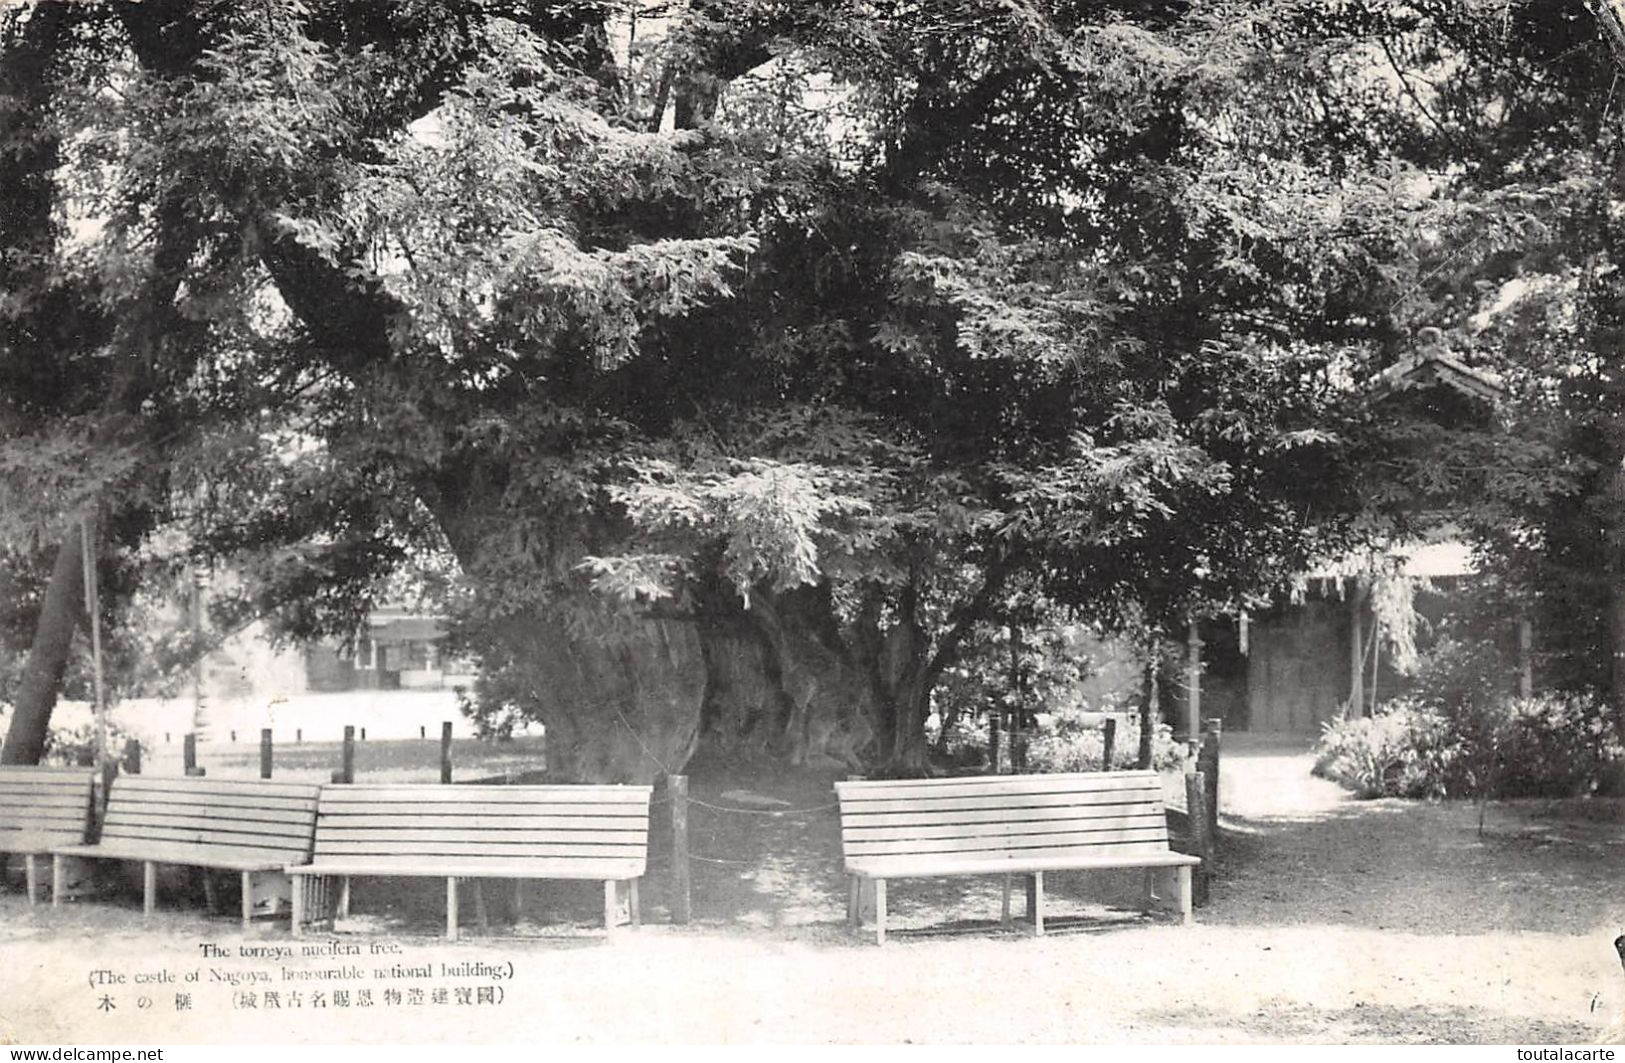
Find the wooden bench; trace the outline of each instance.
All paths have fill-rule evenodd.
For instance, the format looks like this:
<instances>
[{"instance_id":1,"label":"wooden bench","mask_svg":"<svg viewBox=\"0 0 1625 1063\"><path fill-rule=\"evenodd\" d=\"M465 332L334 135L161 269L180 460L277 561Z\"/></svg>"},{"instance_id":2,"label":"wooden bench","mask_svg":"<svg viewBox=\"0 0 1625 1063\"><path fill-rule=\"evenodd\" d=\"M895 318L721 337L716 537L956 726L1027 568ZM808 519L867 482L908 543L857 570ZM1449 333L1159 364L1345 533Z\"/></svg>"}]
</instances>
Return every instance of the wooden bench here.
<instances>
[{"instance_id":1,"label":"wooden bench","mask_svg":"<svg viewBox=\"0 0 1625 1063\"><path fill-rule=\"evenodd\" d=\"M37 858L62 845L83 843L87 836L92 808L94 771L90 769L22 766L0 767L0 853L20 855L24 857L27 895L30 904L36 903L38 890Z\"/></svg>"},{"instance_id":2,"label":"wooden bench","mask_svg":"<svg viewBox=\"0 0 1625 1063\"><path fill-rule=\"evenodd\" d=\"M236 871L241 875L243 926L249 928L254 906L254 876L263 873L282 873L286 865L308 859L313 834L319 784L203 778L126 775L114 780L98 843L53 847L53 905L60 901L64 859L69 856L138 861L143 864L143 910L148 916L155 910L157 865L170 864Z\"/></svg>"},{"instance_id":3,"label":"wooden bench","mask_svg":"<svg viewBox=\"0 0 1625 1063\"><path fill-rule=\"evenodd\" d=\"M1030 876L1029 912L1036 934L1044 933L1043 876L1048 871L1145 867L1147 902L1155 901L1159 885L1171 885L1184 922L1191 922L1191 871L1200 859L1170 851L1160 778L1152 771L974 777L927 780L837 782L844 866L850 878L849 921L855 928L861 923L860 880L873 880L877 942L885 943L887 880L895 878L1004 874L1003 921L1009 921L1011 880L1015 874Z\"/></svg>"},{"instance_id":4,"label":"wooden bench","mask_svg":"<svg viewBox=\"0 0 1625 1063\"><path fill-rule=\"evenodd\" d=\"M350 878L357 876L445 878L446 882L446 937L458 938L457 883L463 878L554 879L600 880L604 883L605 931L613 933L617 924L618 882L628 885L631 926L639 926L638 882L646 869L651 787L612 785L457 786L428 784L330 785L322 788L313 861L286 869L294 878L294 934L302 932L307 908L316 907L325 923L333 910L347 915ZM331 904L324 884L327 876L342 879L336 906ZM308 895L301 879L313 879Z\"/></svg>"}]
</instances>

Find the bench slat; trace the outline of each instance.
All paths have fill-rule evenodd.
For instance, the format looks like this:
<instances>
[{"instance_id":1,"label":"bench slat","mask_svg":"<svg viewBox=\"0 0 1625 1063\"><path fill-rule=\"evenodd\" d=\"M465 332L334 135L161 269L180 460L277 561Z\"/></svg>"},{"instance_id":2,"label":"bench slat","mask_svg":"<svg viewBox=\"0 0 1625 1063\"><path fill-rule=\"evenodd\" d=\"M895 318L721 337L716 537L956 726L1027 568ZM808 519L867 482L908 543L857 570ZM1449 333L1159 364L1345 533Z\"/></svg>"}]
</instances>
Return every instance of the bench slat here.
<instances>
[{"instance_id":1,"label":"bench slat","mask_svg":"<svg viewBox=\"0 0 1625 1063\"><path fill-rule=\"evenodd\" d=\"M567 805L590 804L647 806L653 787L641 786L548 785L544 786L447 786L429 784L368 785L336 785L323 788L322 799L324 806L334 807L349 804L381 805L402 804L415 807L526 804Z\"/></svg>"},{"instance_id":2,"label":"bench slat","mask_svg":"<svg viewBox=\"0 0 1625 1063\"><path fill-rule=\"evenodd\" d=\"M1004 793L975 796L961 796L947 797L923 803L917 798L893 800L880 799L866 800L860 803L841 802L842 815L858 815L876 813L907 813L926 810L939 811L1060 807L1084 807L1101 802L1080 801L1077 794L1059 793L1039 793L1033 794ZM1140 794L1128 799L1123 803L1134 803L1150 799L1148 795Z\"/></svg>"},{"instance_id":3,"label":"bench slat","mask_svg":"<svg viewBox=\"0 0 1625 1063\"><path fill-rule=\"evenodd\" d=\"M192 793L173 791L164 793L120 794L115 784L110 807L115 800L121 808L148 809L160 812L181 810L185 811L243 809L284 812L297 816L311 816L317 807L316 798L251 795L234 795L215 792L200 792Z\"/></svg>"},{"instance_id":4,"label":"bench slat","mask_svg":"<svg viewBox=\"0 0 1625 1063\"><path fill-rule=\"evenodd\" d=\"M1009 809L938 810L876 813L842 813L843 830L922 826L944 826L1010 822L1014 813ZM1063 821L1122 815L1149 814L1162 815L1164 810L1161 802L1144 801L1131 804L1100 806L1062 806L1024 807L1019 810L1019 819L1029 822L1053 820Z\"/></svg>"},{"instance_id":5,"label":"bench slat","mask_svg":"<svg viewBox=\"0 0 1625 1063\"><path fill-rule=\"evenodd\" d=\"M460 813L438 810L425 813L371 814L367 812L323 814L324 830L361 830L375 828L393 829L405 826L428 829L444 828L462 830L527 828L532 829L577 829L589 824L594 829L648 831L649 816L646 810L629 811L625 814L607 815L596 814L571 816L549 811L531 814L521 808L510 814L493 814L494 810ZM631 806L614 806L619 809Z\"/></svg>"},{"instance_id":6,"label":"bench slat","mask_svg":"<svg viewBox=\"0 0 1625 1063\"><path fill-rule=\"evenodd\" d=\"M1133 851L1119 851L1087 857L1070 851L1059 854L1028 853L1019 857L970 860L962 858L946 860L939 856L919 857L865 857L846 861L846 873L875 878L946 877L972 874L1028 873L1038 871L1085 870L1123 868L1197 866L1200 862L1199 858L1154 847Z\"/></svg>"},{"instance_id":7,"label":"bench slat","mask_svg":"<svg viewBox=\"0 0 1625 1063\"><path fill-rule=\"evenodd\" d=\"M395 829L327 830L323 835L323 845L339 842L397 841L404 844L449 841L531 843L562 842L592 844L644 844L648 836L648 830L620 830L600 829L588 824L579 824L573 829L463 829L452 827L433 829L406 828Z\"/></svg>"},{"instance_id":8,"label":"bench slat","mask_svg":"<svg viewBox=\"0 0 1625 1063\"><path fill-rule=\"evenodd\" d=\"M135 808L125 805L109 812L104 822L104 829L135 824L208 827L218 825L226 829L243 830L288 830L309 833L314 815L288 810L264 810L240 808L225 808L215 815L198 806L167 806L161 811L149 808Z\"/></svg>"},{"instance_id":9,"label":"bench slat","mask_svg":"<svg viewBox=\"0 0 1625 1063\"><path fill-rule=\"evenodd\" d=\"M308 834L238 832L216 829L170 828L148 825L121 828L118 832L103 832L102 844L125 844L145 841L202 845L241 846L307 851L311 842Z\"/></svg>"},{"instance_id":10,"label":"bench slat","mask_svg":"<svg viewBox=\"0 0 1625 1063\"><path fill-rule=\"evenodd\" d=\"M994 795L1011 792L1030 794L1053 792L1097 793L1119 790L1154 789L1160 793L1160 778L1156 773L1132 771L1104 773L1063 773L1039 775L987 776L925 780L871 780L841 781L833 784L842 801L862 801L876 796L891 799L914 797L933 799L945 797Z\"/></svg>"},{"instance_id":11,"label":"bench slat","mask_svg":"<svg viewBox=\"0 0 1625 1063\"><path fill-rule=\"evenodd\" d=\"M845 844L845 850L852 855L867 855L993 851L1023 852L1035 848L1092 848L1123 843L1154 843L1166 847L1167 834L1165 826L1056 833L1023 834L1012 832L997 836L852 841Z\"/></svg>"},{"instance_id":12,"label":"bench slat","mask_svg":"<svg viewBox=\"0 0 1625 1063\"><path fill-rule=\"evenodd\" d=\"M446 856L453 855L474 858L485 856L580 857L628 856L644 852L646 846L641 843L626 844L546 843L525 843L521 844L489 842L463 843L451 841L428 843L403 842L398 840L369 841L325 841L319 845L318 854L324 856L347 854Z\"/></svg>"},{"instance_id":13,"label":"bench slat","mask_svg":"<svg viewBox=\"0 0 1625 1063\"><path fill-rule=\"evenodd\" d=\"M35 822L85 822L85 815L89 810L89 799L71 806L49 806L49 808L0 808L0 831L5 831L6 827Z\"/></svg>"},{"instance_id":14,"label":"bench slat","mask_svg":"<svg viewBox=\"0 0 1625 1063\"><path fill-rule=\"evenodd\" d=\"M1121 816L1029 820L959 824L924 824L872 827L865 825L843 827L842 835L845 842L867 842L891 840L967 837L996 837L1014 834L1036 834L1074 830L1105 830L1126 827L1166 830L1166 815L1159 809L1147 809L1135 815Z\"/></svg>"},{"instance_id":15,"label":"bench slat","mask_svg":"<svg viewBox=\"0 0 1625 1063\"><path fill-rule=\"evenodd\" d=\"M153 793L216 794L231 799L270 797L315 799L322 788L320 784L314 783L214 778L199 776L122 775L117 779L118 789L126 795Z\"/></svg>"},{"instance_id":16,"label":"bench slat","mask_svg":"<svg viewBox=\"0 0 1625 1063\"><path fill-rule=\"evenodd\" d=\"M168 844L148 841L137 841L110 845L104 844L54 847L52 851L60 855L81 856L102 859L125 860L237 870L281 870L290 864L290 850Z\"/></svg>"},{"instance_id":17,"label":"bench slat","mask_svg":"<svg viewBox=\"0 0 1625 1063\"><path fill-rule=\"evenodd\" d=\"M76 831L52 832L10 832L0 833L0 853L33 854L43 853L62 845L83 843L86 831L81 829Z\"/></svg>"},{"instance_id":18,"label":"bench slat","mask_svg":"<svg viewBox=\"0 0 1625 1063\"><path fill-rule=\"evenodd\" d=\"M310 864L289 866L286 870L291 874L403 877L529 878L548 879L616 880L639 877L646 871L646 859L581 859L549 860L503 857L475 861L459 858L398 858L363 856L319 858Z\"/></svg>"},{"instance_id":19,"label":"bench slat","mask_svg":"<svg viewBox=\"0 0 1625 1063\"><path fill-rule=\"evenodd\" d=\"M34 784L22 779L0 785L0 803L11 803L15 801L27 801L57 797L74 797L83 792L88 791L90 784L88 780L71 781L57 777L53 777Z\"/></svg>"}]
</instances>

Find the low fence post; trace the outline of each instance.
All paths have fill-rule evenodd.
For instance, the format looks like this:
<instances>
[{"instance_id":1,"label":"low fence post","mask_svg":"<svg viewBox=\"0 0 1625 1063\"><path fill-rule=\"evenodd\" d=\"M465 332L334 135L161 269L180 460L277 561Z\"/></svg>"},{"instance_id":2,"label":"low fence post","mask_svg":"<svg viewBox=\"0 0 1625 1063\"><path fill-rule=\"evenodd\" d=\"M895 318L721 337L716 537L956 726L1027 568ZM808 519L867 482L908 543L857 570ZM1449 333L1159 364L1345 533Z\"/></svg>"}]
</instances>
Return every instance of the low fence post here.
<instances>
[{"instance_id":1,"label":"low fence post","mask_svg":"<svg viewBox=\"0 0 1625 1063\"><path fill-rule=\"evenodd\" d=\"M449 785L452 781L452 721L443 721L441 731L440 783Z\"/></svg>"},{"instance_id":2,"label":"low fence post","mask_svg":"<svg viewBox=\"0 0 1625 1063\"><path fill-rule=\"evenodd\" d=\"M673 840L671 881L672 895L670 906L672 921L677 924L688 924L692 917L691 894L691 879L688 824L688 779L686 775L666 775L666 793L670 804L670 820Z\"/></svg>"},{"instance_id":3,"label":"low fence post","mask_svg":"<svg viewBox=\"0 0 1625 1063\"><path fill-rule=\"evenodd\" d=\"M1108 716L1103 722L1103 734L1102 771L1111 772L1114 758L1117 726L1117 720L1115 716Z\"/></svg>"},{"instance_id":4,"label":"low fence post","mask_svg":"<svg viewBox=\"0 0 1625 1063\"><path fill-rule=\"evenodd\" d=\"M271 728L262 728L260 734L260 779L272 779L273 771L273 733Z\"/></svg>"},{"instance_id":5,"label":"low fence post","mask_svg":"<svg viewBox=\"0 0 1625 1063\"><path fill-rule=\"evenodd\" d=\"M195 733L189 732L183 736L183 773L187 776L205 776L205 770L197 766L197 741Z\"/></svg>"},{"instance_id":6,"label":"low fence post","mask_svg":"<svg viewBox=\"0 0 1625 1063\"><path fill-rule=\"evenodd\" d=\"M351 725L346 725L343 730L343 739L341 757L341 766L334 776L334 783L349 784L354 782L355 736L355 727Z\"/></svg>"},{"instance_id":7,"label":"low fence post","mask_svg":"<svg viewBox=\"0 0 1625 1063\"><path fill-rule=\"evenodd\" d=\"M1199 857L1202 862L1193 872L1193 903L1200 906L1207 903L1215 853L1209 810L1206 806L1207 792L1204 772L1186 772L1185 781L1190 854Z\"/></svg>"}]
</instances>

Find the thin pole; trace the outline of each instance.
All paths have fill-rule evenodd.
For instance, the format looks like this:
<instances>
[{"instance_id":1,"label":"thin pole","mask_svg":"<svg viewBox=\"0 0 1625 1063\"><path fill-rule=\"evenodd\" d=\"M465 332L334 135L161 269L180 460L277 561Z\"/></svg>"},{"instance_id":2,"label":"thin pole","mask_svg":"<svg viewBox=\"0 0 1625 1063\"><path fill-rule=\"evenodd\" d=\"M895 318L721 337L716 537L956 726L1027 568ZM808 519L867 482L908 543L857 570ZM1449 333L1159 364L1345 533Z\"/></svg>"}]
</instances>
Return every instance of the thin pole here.
<instances>
[{"instance_id":1,"label":"thin pole","mask_svg":"<svg viewBox=\"0 0 1625 1063\"><path fill-rule=\"evenodd\" d=\"M86 513L81 519L82 552L85 587L85 600L91 626L96 734L96 756L95 763L98 773L102 772L107 761L107 734L103 679L102 653L99 620L99 590L97 580L93 518Z\"/></svg>"}]
</instances>

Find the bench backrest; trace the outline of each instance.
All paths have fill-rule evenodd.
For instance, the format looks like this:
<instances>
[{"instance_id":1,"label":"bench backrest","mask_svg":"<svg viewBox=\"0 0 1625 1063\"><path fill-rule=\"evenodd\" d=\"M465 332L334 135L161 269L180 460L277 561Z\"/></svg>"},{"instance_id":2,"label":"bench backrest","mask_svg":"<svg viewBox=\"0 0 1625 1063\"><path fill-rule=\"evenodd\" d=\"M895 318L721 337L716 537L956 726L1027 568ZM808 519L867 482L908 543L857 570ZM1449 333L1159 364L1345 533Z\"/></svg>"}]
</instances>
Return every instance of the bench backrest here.
<instances>
[{"instance_id":1,"label":"bench backrest","mask_svg":"<svg viewBox=\"0 0 1625 1063\"><path fill-rule=\"evenodd\" d=\"M393 861L406 870L429 863L488 863L499 873L504 863L547 861L568 875L571 862L599 867L607 862L627 865L627 875L641 875L646 864L651 787L623 785L557 785L467 786L427 784L330 785L323 788L315 844L315 860L361 861L382 867Z\"/></svg>"},{"instance_id":2,"label":"bench backrest","mask_svg":"<svg viewBox=\"0 0 1625 1063\"><path fill-rule=\"evenodd\" d=\"M91 809L94 769L21 766L0 767L0 852L19 853L44 852L55 846L77 844L85 840Z\"/></svg>"},{"instance_id":3,"label":"bench backrest","mask_svg":"<svg viewBox=\"0 0 1625 1063\"><path fill-rule=\"evenodd\" d=\"M319 784L179 776L122 775L113 782L99 844L121 848L192 849L222 856L299 863L307 860L313 836Z\"/></svg>"},{"instance_id":4,"label":"bench backrest","mask_svg":"<svg viewBox=\"0 0 1625 1063\"><path fill-rule=\"evenodd\" d=\"M837 782L844 858L929 863L1117 857L1168 852L1168 836L1160 776L1150 771L966 777L950 779Z\"/></svg>"}]
</instances>

